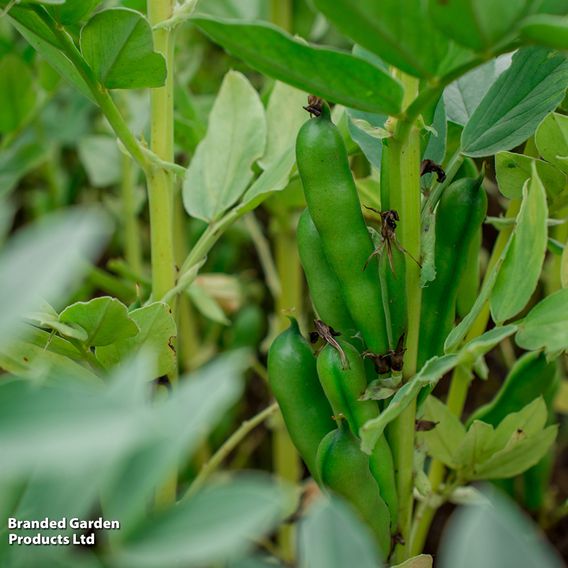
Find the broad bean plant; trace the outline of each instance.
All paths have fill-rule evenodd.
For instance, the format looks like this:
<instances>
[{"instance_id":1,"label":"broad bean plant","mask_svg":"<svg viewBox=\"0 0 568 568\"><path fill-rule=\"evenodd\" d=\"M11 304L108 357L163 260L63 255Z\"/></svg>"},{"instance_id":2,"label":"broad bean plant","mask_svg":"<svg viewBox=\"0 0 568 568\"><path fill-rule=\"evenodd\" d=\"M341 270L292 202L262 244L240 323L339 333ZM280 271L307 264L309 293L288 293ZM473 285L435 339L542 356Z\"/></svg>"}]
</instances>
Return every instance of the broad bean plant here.
<instances>
[{"instance_id":1,"label":"broad bean plant","mask_svg":"<svg viewBox=\"0 0 568 568\"><path fill-rule=\"evenodd\" d=\"M0 512L0 566L46 566L300 568L454 567L561 566L553 534L566 516L565 494L550 489L566 413L566 352L568 348L568 23L568 2L559 0L0 0ZM6 529L5 519L72 518L117 520L121 529L97 533L95 546L24 546L30 531ZM451 506L458 506L440 537L438 528Z\"/></svg>"}]
</instances>

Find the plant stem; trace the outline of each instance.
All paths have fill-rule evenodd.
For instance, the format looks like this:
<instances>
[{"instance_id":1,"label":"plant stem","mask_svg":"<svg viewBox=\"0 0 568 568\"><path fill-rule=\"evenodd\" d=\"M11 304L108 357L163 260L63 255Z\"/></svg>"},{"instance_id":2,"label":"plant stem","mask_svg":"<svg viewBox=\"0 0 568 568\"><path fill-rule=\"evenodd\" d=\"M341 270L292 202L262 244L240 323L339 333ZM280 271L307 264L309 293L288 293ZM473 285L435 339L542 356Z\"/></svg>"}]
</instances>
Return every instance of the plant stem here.
<instances>
[{"instance_id":1,"label":"plant stem","mask_svg":"<svg viewBox=\"0 0 568 568\"><path fill-rule=\"evenodd\" d=\"M97 79L70 36L60 24L56 22L42 6L32 5L29 9L33 10L38 16L52 31L55 37L59 40L61 49L80 74L107 120L120 141L145 172L147 166L147 160L142 147L131 131L107 89Z\"/></svg>"},{"instance_id":2,"label":"plant stem","mask_svg":"<svg viewBox=\"0 0 568 568\"><path fill-rule=\"evenodd\" d=\"M401 222L398 236L402 246L409 252L406 256L406 287L408 318L406 349L404 360L403 377L406 382L416 374L421 303L420 269L412 258L419 258L421 245L420 139L418 130L413 124L397 123L393 138L389 140L390 206L399 211ZM408 558L408 545L410 534L413 504L413 476L414 442L416 404L415 400L392 425L390 432L396 474L399 503L399 529L406 544L397 546L394 553L395 562L401 562ZM407 101L414 99L418 86L417 80L407 76L401 76Z\"/></svg>"},{"instance_id":3,"label":"plant stem","mask_svg":"<svg viewBox=\"0 0 568 568\"><path fill-rule=\"evenodd\" d=\"M173 236L174 230L173 204L174 184L172 175L161 168L152 165L147 172L150 214L153 298L160 301L175 284L175 265ZM167 78L164 86L151 91L151 150L161 159L170 163L174 162L173 112L174 92L174 47L173 34L166 28L153 31L155 50L165 57L167 69ZM148 0L148 18L152 26L166 20L172 16L174 8L174 0Z\"/></svg>"},{"instance_id":4,"label":"plant stem","mask_svg":"<svg viewBox=\"0 0 568 568\"><path fill-rule=\"evenodd\" d=\"M293 9L291 0L270 0L270 21L276 25L289 32L291 31L292 27Z\"/></svg>"},{"instance_id":5,"label":"plant stem","mask_svg":"<svg viewBox=\"0 0 568 568\"><path fill-rule=\"evenodd\" d=\"M248 434L272 415L277 412L279 407L277 403L274 403L249 420L244 421L241 425L223 444L202 468L183 498L186 499L196 494L204 485L207 479L223 462L226 458L239 444Z\"/></svg>"},{"instance_id":6,"label":"plant stem","mask_svg":"<svg viewBox=\"0 0 568 568\"><path fill-rule=\"evenodd\" d=\"M280 212L275 220L275 258L277 271L280 284L280 293L276 299L276 314L278 321L277 326L280 331L285 329L288 324L286 314L293 310L296 317L301 324L302 317L302 272L297 248L292 211L285 210ZM275 473L281 478L292 483L298 483L301 477L301 464L296 450L290 438L281 415L274 420L272 425L273 435L273 465ZM293 561L295 548L295 533L293 525L285 525L280 528L278 538L281 556L286 561Z\"/></svg>"},{"instance_id":7,"label":"plant stem","mask_svg":"<svg viewBox=\"0 0 568 568\"><path fill-rule=\"evenodd\" d=\"M462 366L458 366L453 371L447 401L448 408L454 415L461 417L465 404L471 380L471 372ZM411 540L411 555L417 555L422 552L431 524L439 505L434 506L426 504L417 512L414 522ZM485 275L485 280L489 276L504 250L513 229L512 225L500 231L492 251ZM467 342L482 334L486 329L490 314L489 305L486 305L475 320L465 340ZM443 481L445 473L445 467L440 461L433 459L430 468L429 477L433 492L437 491ZM506 218L515 218L520 208L520 199L510 200L506 214Z\"/></svg>"}]
</instances>

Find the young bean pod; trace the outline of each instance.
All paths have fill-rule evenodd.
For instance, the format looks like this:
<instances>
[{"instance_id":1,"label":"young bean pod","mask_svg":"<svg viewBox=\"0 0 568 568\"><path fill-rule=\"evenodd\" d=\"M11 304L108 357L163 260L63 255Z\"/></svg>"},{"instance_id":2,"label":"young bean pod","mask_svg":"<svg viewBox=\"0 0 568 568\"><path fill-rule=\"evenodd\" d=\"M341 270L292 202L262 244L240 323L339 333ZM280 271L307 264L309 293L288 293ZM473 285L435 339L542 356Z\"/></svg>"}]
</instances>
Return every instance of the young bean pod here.
<instances>
[{"instance_id":1,"label":"young bean pod","mask_svg":"<svg viewBox=\"0 0 568 568\"><path fill-rule=\"evenodd\" d=\"M358 436L359 430L367 421L376 417L379 413L379 408L376 401L364 401L358 400L365 391L367 384L364 362L356 348L346 341L339 339L338 343L344 353L347 366L343 366L341 354L331 345L326 345L320 353L317 360L317 368L319 377L325 393L333 409L335 416L344 416L352 432ZM393 531L396 529L398 506L393 460L391 450L385 436L381 436L370 458L370 466L372 474L378 484L380 493L390 511Z\"/></svg>"},{"instance_id":2,"label":"young bean pod","mask_svg":"<svg viewBox=\"0 0 568 568\"><path fill-rule=\"evenodd\" d=\"M391 544L389 510L381 496L369 468L369 457L360 450L358 441L352 434L346 424L340 418L339 428L325 436L321 443L317 454L318 474L323 484L349 501L362 518L372 530L385 557L389 555Z\"/></svg>"},{"instance_id":3,"label":"young bean pod","mask_svg":"<svg viewBox=\"0 0 568 568\"><path fill-rule=\"evenodd\" d=\"M332 418L333 412L326 398L318 379L315 358L309 345L301 335L297 321L291 318L291 325L275 339L270 348L268 356L268 372L270 385L281 411L290 436L312 475L317 477L316 458L317 449L322 438L336 426Z\"/></svg>"},{"instance_id":4,"label":"young bean pod","mask_svg":"<svg viewBox=\"0 0 568 568\"><path fill-rule=\"evenodd\" d=\"M355 330L355 325L346 306L341 287L336 275L330 266L326 258L321 238L313 222L308 209L305 209L299 220L297 230L297 239L299 254L309 288L312 301L318 317L335 330L348 334Z\"/></svg>"},{"instance_id":5,"label":"young bean pod","mask_svg":"<svg viewBox=\"0 0 568 568\"><path fill-rule=\"evenodd\" d=\"M388 351L388 340L378 272L374 270L364 270L365 265L374 248L362 215L361 206L350 168L344 143L339 132L331 120L329 107L324 103L318 116L307 121L299 131L296 146L297 163L310 213L321 239L326 258L339 280L345 301L354 322L361 333L369 349L378 354Z\"/></svg>"},{"instance_id":6,"label":"young bean pod","mask_svg":"<svg viewBox=\"0 0 568 568\"><path fill-rule=\"evenodd\" d=\"M423 291L419 341L418 368L422 367L429 358L443 353L444 342L453 325L456 312L456 301L459 284L467 263L470 244L485 217L487 209L487 197L481 185L482 179L472 179L466 178L454 182L446 189L441 198L436 211L436 237L435 250L436 278Z\"/></svg>"}]
</instances>

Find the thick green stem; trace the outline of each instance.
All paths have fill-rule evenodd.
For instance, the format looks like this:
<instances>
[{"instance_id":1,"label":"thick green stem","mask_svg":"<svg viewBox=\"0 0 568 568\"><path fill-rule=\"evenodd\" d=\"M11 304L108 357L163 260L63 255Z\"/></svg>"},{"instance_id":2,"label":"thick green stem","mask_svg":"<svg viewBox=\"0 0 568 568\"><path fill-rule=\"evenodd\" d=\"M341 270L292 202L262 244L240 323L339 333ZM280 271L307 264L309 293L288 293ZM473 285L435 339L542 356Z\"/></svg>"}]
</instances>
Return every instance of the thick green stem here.
<instances>
[{"instance_id":1,"label":"thick green stem","mask_svg":"<svg viewBox=\"0 0 568 568\"><path fill-rule=\"evenodd\" d=\"M176 275L175 271L173 198L174 190L174 180L171 174L153 165L149 169L147 177L148 183L151 235L152 279L153 296L156 301L162 299L175 284ZM174 89L174 45L172 32L167 29L158 29L153 32L155 49L165 57L167 68L167 77L165 85L151 91L151 149L160 159L170 163L174 162L173 113ZM174 0L148 0L148 18L153 26L171 17L174 9Z\"/></svg>"},{"instance_id":2,"label":"thick green stem","mask_svg":"<svg viewBox=\"0 0 568 568\"><path fill-rule=\"evenodd\" d=\"M404 380L408 382L416 373L421 302L420 269L412 257L416 259L420 258L421 238L421 218L420 165L421 156L419 132L415 125L399 123L395 129L394 136L389 142L390 207L397 210L400 216L400 227L398 231L398 239L409 254L406 255L406 285L408 321L403 373ZM390 436L395 464L399 502L399 528L405 544L397 546L394 553L394 561L401 562L408 558L408 546L412 519L414 478L413 473L415 421L416 406L413 402L393 424L390 430ZM416 80L407 76L401 76L407 100L415 97L418 85Z\"/></svg>"},{"instance_id":3,"label":"thick green stem","mask_svg":"<svg viewBox=\"0 0 568 568\"><path fill-rule=\"evenodd\" d=\"M292 27L293 9L292 0L270 0L270 21L287 31L291 31Z\"/></svg>"}]
</instances>

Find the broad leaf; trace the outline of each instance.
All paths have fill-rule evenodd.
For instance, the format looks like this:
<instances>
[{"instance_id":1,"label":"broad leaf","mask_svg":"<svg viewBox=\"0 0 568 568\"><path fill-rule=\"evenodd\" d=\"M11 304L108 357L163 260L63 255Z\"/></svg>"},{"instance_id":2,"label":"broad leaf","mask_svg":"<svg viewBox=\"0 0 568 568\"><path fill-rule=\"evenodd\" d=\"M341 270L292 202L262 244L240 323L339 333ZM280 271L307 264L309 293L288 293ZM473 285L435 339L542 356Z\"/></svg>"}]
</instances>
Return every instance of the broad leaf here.
<instances>
[{"instance_id":1,"label":"broad leaf","mask_svg":"<svg viewBox=\"0 0 568 568\"><path fill-rule=\"evenodd\" d=\"M103 0L66 0L64 3L60 2L61 5L51 7L47 10L53 15L54 19L65 26L69 26L86 20L94 10Z\"/></svg>"},{"instance_id":2,"label":"broad leaf","mask_svg":"<svg viewBox=\"0 0 568 568\"><path fill-rule=\"evenodd\" d=\"M446 465L452 468L456 469L459 464L457 457L457 451L464 441L466 434L465 428L458 418L448 408L448 407L433 396L429 396L424 403L424 413L423 418L436 423L435 427L430 431L418 433L419 437L424 440L427 446L429 455L439 460Z\"/></svg>"},{"instance_id":3,"label":"broad leaf","mask_svg":"<svg viewBox=\"0 0 568 568\"><path fill-rule=\"evenodd\" d=\"M149 23L139 12L121 8L103 10L95 15L83 28L81 34L81 50L85 59L90 65L99 81L109 89L130 89L162 86L166 78L166 65L163 56L153 50L152 32Z\"/></svg>"},{"instance_id":4,"label":"broad leaf","mask_svg":"<svg viewBox=\"0 0 568 568\"><path fill-rule=\"evenodd\" d=\"M176 334L176 325L168 305L160 302L156 302L132 311L129 315L140 330L134 337L121 339L109 345L96 348L96 356L105 367L109 368L119 364L127 358L135 355L140 352L147 353L155 357L156 365L152 379L171 373L177 364L175 348L173 344Z\"/></svg>"},{"instance_id":5,"label":"broad leaf","mask_svg":"<svg viewBox=\"0 0 568 568\"><path fill-rule=\"evenodd\" d=\"M516 343L524 349L535 350L544 348L547 352L552 353L568 349L568 288L564 288L545 298L533 308L519 325L519 330L516 336Z\"/></svg>"},{"instance_id":6,"label":"broad leaf","mask_svg":"<svg viewBox=\"0 0 568 568\"><path fill-rule=\"evenodd\" d=\"M538 128L535 135L535 142L540 155L546 160L568 174L568 117L556 113L552 113L544 119Z\"/></svg>"},{"instance_id":7,"label":"broad leaf","mask_svg":"<svg viewBox=\"0 0 568 568\"><path fill-rule=\"evenodd\" d=\"M302 41L294 39L277 28L268 24L250 24L197 17L191 20L215 41L259 71L307 92L346 106L377 113L399 114L403 95L401 84L381 69L365 61L346 52L310 46Z\"/></svg>"},{"instance_id":8,"label":"broad leaf","mask_svg":"<svg viewBox=\"0 0 568 568\"><path fill-rule=\"evenodd\" d=\"M129 535L117 553L121 566L141 568L160 566L164 568L178 566L196 567L218 563L243 554L252 547L255 540L270 532L285 516L289 510L290 493L286 487L259 476L238 479L209 487L190 499L182 502L175 507L148 519Z\"/></svg>"},{"instance_id":9,"label":"broad leaf","mask_svg":"<svg viewBox=\"0 0 568 568\"><path fill-rule=\"evenodd\" d=\"M190 215L208 221L216 219L237 202L246 190L253 177L252 164L263 155L266 143L266 120L264 110L258 94L242 74L229 71L224 80L210 115L207 135L199 145L189 168L184 182L183 193L184 205Z\"/></svg>"},{"instance_id":10,"label":"broad leaf","mask_svg":"<svg viewBox=\"0 0 568 568\"><path fill-rule=\"evenodd\" d=\"M80 140L78 144L78 150L79 156L87 173L89 181L93 187L106 187L118 183L121 178L121 154L115 139L109 136L93 134L85 137Z\"/></svg>"},{"instance_id":11,"label":"broad leaf","mask_svg":"<svg viewBox=\"0 0 568 568\"><path fill-rule=\"evenodd\" d=\"M520 20L529 13L534 3L530 0L509 0L502 2L491 0L449 0L445 2L438 0L429 0L430 19L448 36L460 44L480 53L485 53L491 50L496 44L509 42L515 38L515 29Z\"/></svg>"},{"instance_id":12,"label":"broad leaf","mask_svg":"<svg viewBox=\"0 0 568 568\"><path fill-rule=\"evenodd\" d=\"M5 344L14 338L14 326L26 314L41 305L41 298L46 298L52 303L56 303L69 294L71 289L88 269L85 259L94 259L99 253L110 231L108 218L98 211L77 211L52 215L33 226L20 231L4 249L0 255L0 288L2 292L0 299L0 344Z\"/></svg>"},{"instance_id":13,"label":"broad leaf","mask_svg":"<svg viewBox=\"0 0 568 568\"><path fill-rule=\"evenodd\" d=\"M516 222L516 226L510 238L510 245L507 251L491 296L491 311L494 321L499 323L509 319L518 314L528 303L538 283L546 251L547 235L547 222L548 212L544 188L533 165L533 174L530 182L526 184L523 193L523 201Z\"/></svg>"},{"instance_id":14,"label":"broad leaf","mask_svg":"<svg viewBox=\"0 0 568 568\"><path fill-rule=\"evenodd\" d=\"M520 154L509 152L498 152L495 157L495 167L497 180L500 192L509 199L518 199L522 197L522 190L525 183L531 177L533 164L535 164L538 175L542 182L544 187L549 195L553 198L565 189L567 182L567 176L550 164L542 160ZM542 126L537 131L537 136L540 129Z\"/></svg>"},{"instance_id":15,"label":"broad leaf","mask_svg":"<svg viewBox=\"0 0 568 568\"><path fill-rule=\"evenodd\" d=\"M461 77L446 87L444 91L444 97L448 119L453 122L462 126L466 125L472 115L483 99L488 90L498 77L510 63L510 56L504 56L476 68Z\"/></svg>"},{"instance_id":16,"label":"broad leaf","mask_svg":"<svg viewBox=\"0 0 568 568\"><path fill-rule=\"evenodd\" d=\"M444 535L439 556L440 568L503 568L517 567L560 568L563 564L543 538L540 530L511 501L507 500L501 493L493 492L491 498L492 504L461 507L451 518Z\"/></svg>"},{"instance_id":17,"label":"broad leaf","mask_svg":"<svg viewBox=\"0 0 568 568\"><path fill-rule=\"evenodd\" d=\"M119 519L125 526L134 524L145 512L147 501L164 482L181 461L189 458L207 434L213 429L222 418L227 409L237 401L242 392L242 373L249 364L248 357L243 357L243 353L234 353L219 357L212 363L184 378L175 392L157 409L155 435L142 447L135 449L106 488L103 501L105 513L110 517ZM145 363L143 358L118 373L121 384L127 392L132 390L131 384L144 384L146 370L137 368ZM126 531L117 536L117 541L127 535Z\"/></svg>"},{"instance_id":18,"label":"broad leaf","mask_svg":"<svg viewBox=\"0 0 568 568\"><path fill-rule=\"evenodd\" d=\"M126 306L116 299L107 296L95 298L87 302L78 302L66 308L59 316L59 321L73 326L77 326L86 332L87 337L81 341L88 346L101 346L108 345L117 341L135 336L139 332L138 325L129 317Z\"/></svg>"},{"instance_id":19,"label":"broad leaf","mask_svg":"<svg viewBox=\"0 0 568 568\"><path fill-rule=\"evenodd\" d=\"M436 29L432 20L427 13L426 4L420 0L383 0L379 2L372 0L359 0L355 2L348 0L315 0L315 5L334 25L358 44L378 55L385 61L410 74L420 77L443 76L471 59L471 53L450 41Z\"/></svg>"},{"instance_id":20,"label":"broad leaf","mask_svg":"<svg viewBox=\"0 0 568 568\"><path fill-rule=\"evenodd\" d=\"M526 19L523 23L520 30L521 37L526 40L560 50L564 50L568 49L568 23L565 17L550 15L536 15Z\"/></svg>"},{"instance_id":21,"label":"broad leaf","mask_svg":"<svg viewBox=\"0 0 568 568\"><path fill-rule=\"evenodd\" d=\"M0 133L5 134L15 131L26 122L35 108L36 96L32 72L27 64L15 54L8 54L0 59Z\"/></svg>"},{"instance_id":22,"label":"broad leaf","mask_svg":"<svg viewBox=\"0 0 568 568\"><path fill-rule=\"evenodd\" d=\"M462 134L462 149L465 154L474 157L487 156L502 150L508 150L523 142L533 134L537 126L547 114L556 108L563 98L568 82L568 63L564 55L551 52L545 48L536 47L521 49L515 54L511 65L496 81L489 90L471 117Z\"/></svg>"},{"instance_id":23,"label":"broad leaf","mask_svg":"<svg viewBox=\"0 0 568 568\"><path fill-rule=\"evenodd\" d=\"M381 166L382 145L381 141L375 136L371 136L361 125L360 120L374 128L384 129L385 123L387 119L387 115L370 113L353 109L347 109L349 133L356 144L360 147L368 161L379 171Z\"/></svg>"},{"instance_id":24,"label":"broad leaf","mask_svg":"<svg viewBox=\"0 0 568 568\"><path fill-rule=\"evenodd\" d=\"M352 564L356 558L357 568L375 568L382 565L374 540L367 526L363 525L353 510L338 498L334 497L320 500L311 510L300 526L299 561L300 568L343 568Z\"/></svg>"},{"instance_id":25,"label":"broad leaf","mask_svg":"<svg viewBox=\"0 0 568 568\"><path fill-rule=\"evenodd\" d=\"M22 7L16 6L9 11L9 19L14 26L28 42L66 81L70 83L89 99L94 100L91 92L85 81L72 63L62 52L62 46L51 30L36 13Z\"/></svg>"},{"instance_id":26,"label":"broad leaf","mask_svg":"<svg viewBox=\"0 0 568 568\"><path fill-rule=\"evenodd\" d=\"M258 164L265 170L279 162L283 154L295 145L298 130L308 117L306 112L302 107L306 104L307 94L281 82L276 82L270 97L266 111L267 133L266 149Z\"/></svg>"}]
</instances>

